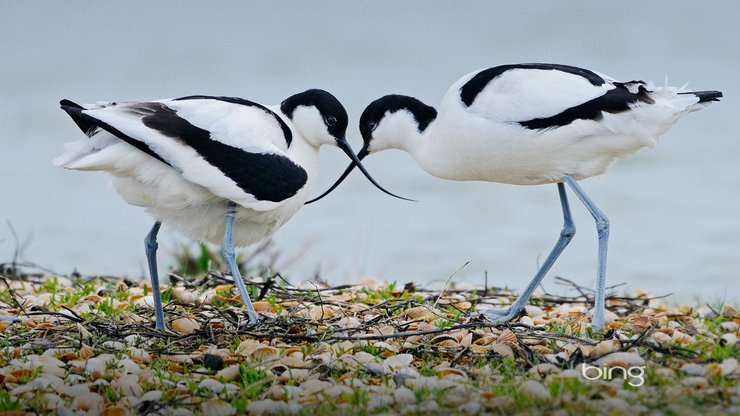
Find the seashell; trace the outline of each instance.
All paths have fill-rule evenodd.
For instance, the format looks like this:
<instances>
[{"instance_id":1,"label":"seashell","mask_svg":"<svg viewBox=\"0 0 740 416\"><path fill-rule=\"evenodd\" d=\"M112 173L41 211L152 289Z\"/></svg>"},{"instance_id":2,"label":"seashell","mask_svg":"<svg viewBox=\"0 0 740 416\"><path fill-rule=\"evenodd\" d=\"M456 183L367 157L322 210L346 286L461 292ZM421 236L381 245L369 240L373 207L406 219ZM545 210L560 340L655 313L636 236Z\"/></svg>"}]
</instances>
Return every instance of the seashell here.
<instances>
[{"instance_id":1,"label":"seashell","mask_svg":"<svg viewBox=\"0 0 740 416\"><path fill-rule=\"evenodd\" d=\"M630 322L635 328L644 330L650 326L650 320L647 316L641 315L635 318Z\"/></svg>"},{"instance_id":2,"label":"seashell","mask_svg":"<svg viewBox=\"0 0 740 416\"><path fill-rule=\"evenodd\" d=\"M466 300L462 301L456 301L449 303L455 308L463 311L467 311L471 309L472 307L472 303Z\"/></svg>"},{"instance_id":3,"label":"seashell","mask_svg":"<svg viewBox=\"0 0 740 416\"><path fill-rule=\"evenodd\" d=\"M109 350L120 351L126 348L126 346L123 342L109 340L102 343L101 346L105 349Z\"/></svg>"},{"instance_id":4,"label":"seashell","mask_svg":"<svg viewBox=\"0 0 740 416\"><path fill-rule=\"evenodd\" d=\"M160 390L152 390L147 392L139 398L142 402L147 401L159 401L161 400L163 396L163 392Z\"/></svg>"},{"instance_id":5,"label":"seashell","mask_svg":"<svg viewBox=\"0 0 740 416\"><path fill-rule=\"evenodd\" d=\"M297 398L303 393L303 389L299 386L279 385L275 385L271 386L267 393L268 397L278 400L288 400Z\"/></svg>"},{"instance_id":6,"label":"seashell","mask_svg":"<svg viewBox=\"0 0 740 416\"><path fill-rule=\"evenodd\" d=\"M46 402L46 411L50 411L53 412L65 406L64 400L57 394L53 393L44 393L43 397ZM22 414L25 415L25 412Z\"/></svg>"},{"instance_id":7,"label":"seashell","mask_svg":"<svg viewBox=\"0 0 740 416\"><path fill-rule=\"evenodd\" d=\"M641 366L645 364L645 361L639 354L631 352L613 352L600 358L594 362L595 365L604 367L605 366L613 367L614 366L628 367L633 366Z\"/></svg>"},{"instance_id":8,"label":"seashell","mask_svg":"<svg viewBox=\"0 0 740 416\"><path fill-rule=\"evenodd\" d=\"M216 398L214 398L209 400L202 403L201 406L202 413L211 416L230 416L236 414L236 409L229 403L223 400Z\"/></svg>"},{"instance_id":9,"label":"seashell","mask_svg":"<svg viewBox=\"0 0 740 416\"><path fill-rule=\"evenodd\" d=\"M217 380L209 378L205 378L198 384L198 388L203 389L207 389L211 391L216 394L224 392L226 388L225 385Z\"/></svg>"},{"instance_id":10,"label":"seashell","mask_svg":"<svg viewBox=\"0 0 740 416\"><path fill-rule=\"evenodd\" d=\"M254 349L250 354L251 357L259 361L271 361L277 359L279 356L280 352L277 348L269 346L263 345Z\"/></svg>"},{"instance_id":11,"label":"seashell","mask_svg":"<svg viewBox=\"0 0 740 416\"><path fill-rule=\"evenodd\" d=\"M238 363L224 368L218 371L215 375L216 379L219 379L225 381L229 381L236 380L239 376L239 367Z\"/></svg>"},{"instance_id":12,"label":"seashell","mask_svg":"<svg viewBox=\"0 0 740 416\"><path fill-rule=\"evenodd\" d=\"M460 345L464 346L465 347L470 347L472 343L473 335L472 331L471 333L469 333L460 339Z\"/></svg>"},{"instance_id":13,"label":"seashell","mask_svg":"<svg viewBox=\"0 0 740 416\"><path fill-rule=\"evenodd\" d=\"M78 410L87 411L92 411L92 413L97 413L101 411L105 401L104 397L97 393L90 392L75 396L72 407Z\"/></svg>"},{"instance_id":14,"label":"seashell","mask_svg":"<svg viewBox=\"0 0 740 416\"><path fill-rule=\"evenodd\" d=\"M171 290L171 295L176 299L182 303L186 305L195 305L199 300L199 296L195 293L193 291L189 291L181 287L176 287Z\"/></svg>"},{"instance_id":15,"label":"seashell","mask_svg":"<svg viewBox=\"0 0 740 416\"><path fill-rule=\"evenodd\" d=\"M725 304L722 309L722 316L723 316L727 318L733 318L739 315L737 311L732 305L726 304Z\"/></svg>"},{"instance_id":16,"label":"seashell","mask_svg":"<svg viewBox=\"0 0 740 416\"><path fill-rule=\"evenodd\" d=\"M443 378L452 376L453 377L457 377L465 379L469 378L468 377L467 373L465 371L455 368L448 367L446 368L442 368L437 370L437 374L441 377Z\"/></svg>"},{"instance_id":17,"label":"seashell","mask_svg":"<svg viewBox=\"0 0 740 416\"><path fill-rule=\"evenodd\" d=\"M688 364L684 364L681 368L681 371L687 374L694 376L704 376L705 374L705 368L702 366L698 364L692 363L686 363Z\"/></svg>"},{"instance_id":18,"label":"seashell","mask_svg":"<svg viewBox=\"0 0 740 416\"><path fill-rule=\"evenodd\" d=\"M723 361L720 365L722 371L722 375L728 375L732 374L738 370L738 360L734 358L728 358L723 360Z\"/></svg>"},{"instance_id":19,"label":"seashell","mask_svg":"<svg viewBox=\"0 0 740 416\"><path fill-rule=\"evenodd\" d=\"M302 383L300 386L302 388L304 396L313 395L323 391L335 385L333 383L316 379L311 379Z\"/></svg>"},{"instance_id":20,"label":"seashell","mask_svg":"<svg viewBox=\"0 0 740 416\"><path fill-rule=\"evenodd\" d=\"M534 345L530 347L534 352L541 354L549 354L554 353L552 349L546 346L542 345Z\"/></svg>"},{"instance_id":21,"label":"seashell","mask_svg":"<svg viewBox=\"0 0 740 416\"><path fill-rule=\"evenodd\" d=\"M353 317L349 317L345 316L340 319L340 320L336 322L336 325L341 328L356 328L362 325L361 324L361 323L357 318Z\"/></svg>"},{"instance_id":22,"label":"seashell","mask_svg":"<svg viewBox=\"0 0 740 416\"><path fill-rule=\"evenodd\" d=\"M547 375L551 373L560 371L556 366L550 363L542 363L536 365L532 367L529 371L535 378L539 380L544 379Z\"/></svg>"},{"instance_id":23,"label":"seashell","mask_svg":"<svg viewBox=\"0 0 740 416\"><path fill-rule=\"evenodd\" d=\"M514 353L512 347L507 344L497 344L499 343L491 345L490 350L502 357L510 357L514 356Z\"/></svg>"},{"instance_id":24,"label":"seashell","mask_svg":"<svg viewBox=\"0 0 740 416\"><path fill-rule=\"evenodd\" d=\"M170 325L173 330L174 331L182 335L191 334L197 331L201 327L200 322L193 318L186 317L182 318L178 318L172 321Z\"/></svg>"},{"instance_id":25,"label":"seashell","mask_svg":"<svg viewBox=\"0 0 740 416\"><path fill-rule=\"evenodd\" d=\"M381 281L373 277L365 277L358 279L351 283L352 286L356 286L367 287L372 289L376 289L380 288L383 284Z\"/></svg>"},{"instance_id":26,"label":"seashell","mask_svg":"<svg viewBox=\"0 0 740 416\"><path fill-rule=\"evenodd\" d=\"M739 326L738 322L732 321L729 321L725 322L721 322L720 327L726 332L737 332L740 328L740 324Z\"/></svg>"},{"instance_id":27,"label":"seashell","mask_svg":"<svg viewBox=\"0 0 740 416\"><path fill-rule=\"evenodd\" d=\"M518 346L518 340L515 334L509 329L505 329L498 337L496 341L497 344L504 344L513 347Z\"/></svg>"},{"instance_id":28,"label":"seashell","mask_svg":"<svg viewBox=\"0 0 740 416\"><path fill-rule=\"evenodd\" d=\"M384 325L379 327L373 328L371 329L371 333L379 335L388 335L392 334L396 332L394 327L389 325Z\"/></svg>"},{"instance_id":29,"label":"seashell","mask_svg":"<svg viewBox=\"0 0 740 416\"><path fill-rule=\"evenodd\" d=\"M253 302L253 305L255 312L261 313L266 312L273 312L273 309L269 302L263 301L255 301L257 302Z\"/></svg>"},{"instance_id":30,"label":"seashell","mask_svg":"<svg viewBox=\"0 0 740 416\"><path fill-rule=\"evenodd\" d=\"M408 405L417 403L417 401L415 393L406 387L402 386L394 390L393 395L394 401L397 406L402 405Z\"/></svg>"},{"instance_id":31,"label":"seashell","mask_svg":"<svg viewBox=\"0 0 740 416\"><path fill-rule=\"evenodd\" d=\"M443 347L455 347L459 345L458 339L448 334L443 334L433 337L431 340L431 344L436 346Z\"/></svg>"},{"instance_id":32,"label":"seashell","mask_svg":"<svg viewBox=\"0 0 740 416\"><path fill-rule=\"evenodd\" d=\"M561 341L556 341L556 344L558 348L569 356L570 356L579 348L574 344L569 342Z\"/></svg>"},{"instance_id":33,"label":"seashell","mask_svg":"<svg viewBox=\"0 0 740 416\"><path fill-rule=\"evenodd\" d=\"M90 391L89 383L84 383L86 384L82 384L68 385L64 386L60 389L58 389L58 392L70 397L74 397L89 393Z\"/></svg>"},{"instance_id":34,"label":"seashell","mask_svg":"<svg viewBox=\"0 0 740 416\"><path fill-rule=\"evenodd\" d=\"M397 353L398 352L398 348L384 341L378 341L374 343L373 342L373 346L384 349L385 350L393 353Z\"/></svg>"},{"instance_id":35,"label":"seashell","mask_svg":"<svg viewBox=\"0 0 740 416\"><path fill-rule=\"evenodd\" d=\"M738 340L738 336L733 333L728 333L722 335L719 341L720 346L721 345L726 345L733 346L737 344Z\"/></svg>"},{"instance_id":36,"label":"seashell","mask_svg":"<svg viewBox=\"0 0 740 416\"><path fill-rule=\"evenodd\" d=\"M600 342L589 351L588 357L599 357L612 352L618 351L621 345L619 341L613 340L605 340Z\"/></svg>"},{"instance_id":37,"label":"seashell","mask_svg":"<svg viewBox=\"0 0 740 416\"><path fill-rule=\"evenodd\" d=\"M125 357L118 361L117 365L120 370L127 374L133 374L138 376L142 373L142 369L140 368L138 364L128 357Z\"/></svg>"},{"instance_id":38,"label":"seashell","mask_svg":"<svg viewBox=\"0 0 740 416\"><path fill-rule=\"evenodd\" d=\"M189 355L183 354L161 354L160 357L172 363L183 364L193 364L193 360Z\"/></svg>"},{"instance_id":39,"label":"seashell","mask_svg":"<svg viewBox=\"0 0 740 416\"><path fill-rule=\"evenodd\" d=\"M247 406L247 413L251 415L284 414L296 414L301 410L302 406L298 403L288 403L283 401L266 399L264 400L255 400L250 402Z\"/></svg>"},{"instance_id":40,"label":"seashell","mask_svg":"<svg viewBox=\"0 0 740 416\"><path fill-rule=\"evenodd\" d=\"M109 406L99 415L102 416L123 416L126 414L126 410L124 408L116 406Z\"/></svg>"},{"instance_id":41,"label":"seashell","mask_svg":"<svg viewBox=\"0 0 740 416\"><path fill-rule=\"evenodd\" d=\"M341 396L350 396L355 393L353 391L350 387L343 385L333 385L322 392L323 395L329 397L333 398L337 398Z\"/></svg>"},{"instance_id":42,"label":"seashell","mask_svg":"<svg viewBox=\"0 0 740 416\"><path fill-rule=\"evenodd\" d=\"M16 396L35 391L41 391L50 387L54 389L59 389L64 385L64 381L60 378L52 375L47 374L39 377L27 383L17 386L10 390L10 396Z\"/></svg>"},{"instance_id":43,"label":"seashell","mask_svg":"<svg viewBox=\"0 0 740 416\"><path fill-rule=\"evenodd\" d=\"M678 343L689 344L693 344L696 342L695 338L689 335L677 330L675 330L672 335L671 340L674 344Z\"/></svg>"},{"instance_id":44,"label":"seashell","mask_svg":"<svg viewBox=\"0 0 740 416\"><path fill-rule=\"evenodd\" d=\"M111 388L119 392L125 396L133 396L138 397L143 394L143 389L136 375L131 374L113 380L110 384Z\"/></svg>"},{"instance_id":45,"label":"seashell","mask_svg":"<svg viewBox=\"0 0 740 416\"><path fill-rule=\"evenodd\" d=\"M429 322L437 318L435 314L426 307L421 306L417 307L410 308L404 311L402 315L404 319L411 320L420 320Z\"/></svg>"},{"instance_id":46,"label":"seashell","mask_svg":"<svg viewBox=\"0 0 740 416\"><path fill-rule=\"evenodd\" d=\"M331 319L334 315L333 310L327 306L321 305L319 306L312 306L308 311L309 318L314 321L318 321L327 320Z\"/></svg>"},{"instance_id":47,"label":"seashell","mask_svg":"<svg viewBox=\"0 0 740 416\"><path fill-rule=\"evenodd\" d=\"M522 324L530 326L534 326L534 322L533 319L528 316L524 316L518 321Z\"/></svg>"},{"instance_id":48,"label":"seashell","mask_svg":"<svg viewBox=\"0 0 740 416\"><path fill-rule=\"evenodd\" d=\"M496 341L497 337L496 337L489 335L485 335L487 336L483 336L472 342L473 345L487 345L492 343Z\"/></svg>"},{"instance_id":49,"label":"seashell","mask_svg":"<svg viewBox=\"0 0 740 416\"><path fill-rule=\"evenodd\" d=\"M702 388L708 386L709 383L708 383L707 379L703 377L694 376L692 377L688 377L682 380L682 384L685 386L693 388Z\"/></svg>"},{"instance_id":50,"label":"seashell","mask_svg":"<svg viewBox=\"0 0 740 416\"><path fill-rule=\"evenodd\" d=\"M132 360L141 362L145 364L149 364L152 360L150 354L146 350L139 348L133 347L129 347L128 350L129 355Z\"/></svg>"},{"instance_id":51,"label":"seashell","mask_svg":"<svg viewBox=\"0 0 740 416\"><path fill-rule=\"evenodd\" d=\"M704 370L703 375L707 376L708 377L721 377L723 374L723 369L721 365L716 363L710 363L706 365L705 365L703 369Z\"/></svg>"},{"instance_id":52,"label":"seashell","mask_svg":"<svg viewBox=\"0 0 740 416\"><path fill-rule=\"evenodd\" d=\"M99 302L103 299L102 297L96 294L91 294L86 296L79 300L79 303L91 303L95 304Z\"/></svg>"},{"instance_id":53,"label":"seashell","mask_svg":"<svg viewBox=\"0 0 740 416\"><path fill-rule=\"evenodd\" d=\"M545 315L545 312L540 308L536 306L532 305L529 305L525 306L526 315L532 318L536 318Z\"/></svg>"},{"instance_id":54,"label":"seashell","mask_svg":"<svg viewBox=\"0 0 740 416\"><path fill-rule=\"evenodd\" d=\"M581 353L584 357L590 357L595 346L582 344L578 346L578 349L580 349Z\"/></svg>"},{"instance_id":55,"label":"seashell","mask_svg":"<svg viewBox=\"0 0 740 416\"><path fill-rule=\"evenodd\" d=\"M308 369L298 369L286 368L286 370L279 375L278 381L284 384L290 381L301 381L305 380L309 377L310 373Z\"/></svg>"},{"instance_id":56,"label":"seashell","mask_svg":"<svg viewBox=\"0 0 740 416\"><path fill-rule=\"evenodd\" d=\"M241 342L237 347L235 353L242 356L250 356L253 351L263 345L258 341L252 339L248 339Z\"/></svg>"},{"instance_id":57,"label":"seashell","mask_svg":"<svg viewBox=\"0 0 740 416\"><path fill-rule=\"evenodd\" d=\"M410 366L413 361L413 356L410 354L398 354L393 356L392 356L385 359L382 364L383 368L389 368L395 370L397 370L401 368Z\"/></svg>"},{"instance_id":58,"label":"seashell","mask_svg":"<svg viewBox=\"0 0 740 416\"><path fill-rule=\"evenodd\" d=\"M662 367L664 368L657 368L655 371L655 375L661 377L668 379L673 379L671 378L675 377L675 373L673 369Z\"/></svg>"},{"instance_id":59,"label":"seashell","mask_svg":"<svg viewBox=\"0 0 740 416\"><path fill-rule=\"evenodd\" d=\"M527 380L522 383L517 389L519 393L523 395L531 398L536 400L545 401L549 401L551 397L549 392L542 383L534 380Z\"/></svg>"},{"instance_id":60,"label":"seashell","mask_svg":"<svg viewBox=\"0 0 740 416\"><path fill-rule=\"evenodd\" d=\"M663 332L656 332L652 334L652 338L656 341L661 344L665 343L669 343L671 341L671 337L665 333Z\"/></svg>"}]
</instances>

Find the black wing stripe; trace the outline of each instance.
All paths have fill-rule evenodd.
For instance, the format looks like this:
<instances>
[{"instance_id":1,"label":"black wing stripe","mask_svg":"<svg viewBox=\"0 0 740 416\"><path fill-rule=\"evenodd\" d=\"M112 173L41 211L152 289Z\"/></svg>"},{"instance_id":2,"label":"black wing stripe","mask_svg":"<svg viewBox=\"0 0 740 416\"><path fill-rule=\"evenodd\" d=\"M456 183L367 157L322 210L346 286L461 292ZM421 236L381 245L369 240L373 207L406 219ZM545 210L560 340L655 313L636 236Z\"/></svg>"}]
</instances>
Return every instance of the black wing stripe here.
<instances>
[{"instance_id":1,"label":"black wing stripe","mask_svg":"<svg viewBox=\"0 0 740 416\"><path fill-rule=\"evenodd\" d=\"M211 99L235 104L255 107L260 109L273 116L279 123L283 132L287 147L290 147L292 140L292 133L288 125L275 113L263 105L245 99L234 97L213 96L197 95L192 95L175 99L175 101L199 99Z\"/></svg>"},{"instance_id":2,"label":"black wing stripe","mask_svg":"<svg viewBox=\"0 0 740 416\"><path fill-rule=\"evenodd\" d=\"M594 86L600 86L604 84L605 80L597 74L589 70L581 68L565 65L534 63L520 64L505 65L489 68L478 73L460 88L460 98L466 106L471 106L481 91L493 80L501 75L505 72L514 69L528 69L551 70L557 70L580 76L586 79Z\"/></svg>"},{"instance_id":3,"label":"black wing stripe","mask_svg":"<svg viewBox=\"0 0 740 416\"><path fill-rule=\"evenodd\" d=\"M569 124L579 119L599 121L602 117L602 112L617 113L629 110L631 104L640 101L650 104L654 103L652 99L648 94L648 90L644 86L640 85L637 93L633 93L623 84L615 83L616 88L608 91L603 95L550 117L542 118L538 118L526 121L520 121L519 124L530 129L543 129L564 126Z\"/></svg>"},{"instance_id":4,"label":"black wing stripe","mask_svg":"<svg viewBox=\"0 0 740 416\"><path fill-rule=\"evenodd\" d=\"M303 187L307 180L307 174L305 170L284 156L273 154L256 154L212 140L208 131L195 126L177 115L175 111L160 103L149 103L152 112L142 118L142 124L191 147L210 164L236 183L238 187L262 201L279 202L293 196Z\"/></svg>"},{"instance_id":5,"label":"black wing stripe","mask_svg":"<svg viewBox=\"0 0 740 416\"><path fill-rule=\"evenodd\" d=\"M115 136L167 165L172 166L143 142L135 139L123 133L114 127L88 114L82 112L84 108L67 100L63 100L60 102L62 110L66 111L75 122L85 133L92 132L98 128L102 128ZM69 106L68 102L74 104Z\"/></svg>"}]
</instances>

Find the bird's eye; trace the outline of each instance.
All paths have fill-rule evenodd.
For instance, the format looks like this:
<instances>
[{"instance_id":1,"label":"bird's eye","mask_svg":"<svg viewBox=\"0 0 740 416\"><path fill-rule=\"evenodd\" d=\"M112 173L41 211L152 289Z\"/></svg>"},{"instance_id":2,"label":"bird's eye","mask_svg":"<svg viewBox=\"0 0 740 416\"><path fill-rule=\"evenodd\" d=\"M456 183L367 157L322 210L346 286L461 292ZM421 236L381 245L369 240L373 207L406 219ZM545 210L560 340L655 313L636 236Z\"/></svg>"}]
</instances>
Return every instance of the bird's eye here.
<instances>
[{"instance_id":1,"label":"bird's eye","mask_svg":"<svg viewBox=\"0 0 740 416\"><path fill-rule=\"evenodd\" d=\"M367 125L369 131L374 131L377 127L377 123L375 122L368 122Z\"/></svg>"},{"instance_id":2,"label":"bird's eye","mask_svg":"<svg viewBox=\"0 0 740 416\"><path fill-rule=\"evenodd\" d=\"M325 118L325 122L328 126L332 126L336 124L337 122L337 121L336 117L330 115Z\"/></svg>"}]
</instances>

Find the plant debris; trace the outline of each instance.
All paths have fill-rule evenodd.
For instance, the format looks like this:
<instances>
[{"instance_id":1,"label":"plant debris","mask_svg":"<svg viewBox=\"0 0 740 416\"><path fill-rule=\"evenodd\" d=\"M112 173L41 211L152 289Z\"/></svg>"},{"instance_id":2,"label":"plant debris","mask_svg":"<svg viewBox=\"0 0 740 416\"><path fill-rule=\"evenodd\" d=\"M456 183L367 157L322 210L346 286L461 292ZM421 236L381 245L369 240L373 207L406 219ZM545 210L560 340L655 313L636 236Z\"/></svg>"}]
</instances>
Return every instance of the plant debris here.
<instances>
[{"instance_id":1,"label":"plant debris","mask_svg":"<svg viewBox=\"0 0 740 416\"><path fill-rule=\"evenodd\" d=\"M639 292L631 296L608 296L607 328L601 333L591 333L589 311L593 299L589 291L572 283L573 297L537 293L524 313L508 324L493 325L479 314L484 309L509 307L516 295L497 288L426 290L368 279L334 288L313 280L291 285L279 275L247 281L260 322L250 325L230 276L210 272L192 280L171 274L171 285L162 288L169 333L154 330L151 291L146 282L103 278L62 277L46 272L27 274L5 268L0 287L0 415L45 414L129 415L336 414L506 414L545 413L553 415L584 414L737 414L740 398L739 335L740 318L735 307L728 305L691 307L665 304L663 299Z\"/></svg>"}]
</instances>

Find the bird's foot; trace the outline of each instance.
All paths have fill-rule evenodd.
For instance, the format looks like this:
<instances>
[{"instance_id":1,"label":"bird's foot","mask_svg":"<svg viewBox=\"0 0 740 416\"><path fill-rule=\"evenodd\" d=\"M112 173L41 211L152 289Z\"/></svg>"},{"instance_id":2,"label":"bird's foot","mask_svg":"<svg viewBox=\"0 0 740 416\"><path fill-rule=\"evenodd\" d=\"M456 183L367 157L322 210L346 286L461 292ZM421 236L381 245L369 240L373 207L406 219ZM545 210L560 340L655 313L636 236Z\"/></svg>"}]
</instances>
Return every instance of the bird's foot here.
<instances>
[{"instance_id":1,"label":"bird's foot","mask_svg":"<svg viewBox=\"0 0 740 416\"><path fill-rule=\"evenodd\" d=\"M597 316L592 319L591 329L592 328L593 333L601 333L604 327L604 320L602 316L600 320L598 316Z\"/></svg>"},{"instance_id":2,"label":"bird's foot","mask_svg":"<svg viewBox=\"0 0 740 416\"><path fill-rule=\"evenodd\" d=\"M247 309L246 308L245 312L248 318L249 325L253 325L257 324L260 318L256 311Z\"/></svg>"},{"instance_id":3,"label":"bird's foot","mask_svg":"<svg viewBox=\"0 0 740 416\"><path fill-rule=\"evenodd\" d=\"M518 311L512 311L511 308L500 310L486 310L481 313L494 323L500 324L508 322L514 318L518 315Z\"/></svg>"},{"instance_id":4,"label":"bird's foot","mask_svg":"<svg viewBox=\"0 0 740 416\"><path fill-rule=\"evenodd\" d=\"M181 334L178 333L172 330L166 325L161 326L155 325L155 329L159 332L165 335L172 337L180 336Z\"/></svg>"}]
</instances>

